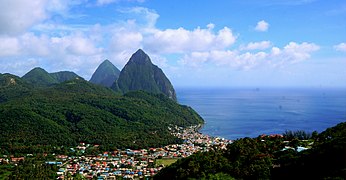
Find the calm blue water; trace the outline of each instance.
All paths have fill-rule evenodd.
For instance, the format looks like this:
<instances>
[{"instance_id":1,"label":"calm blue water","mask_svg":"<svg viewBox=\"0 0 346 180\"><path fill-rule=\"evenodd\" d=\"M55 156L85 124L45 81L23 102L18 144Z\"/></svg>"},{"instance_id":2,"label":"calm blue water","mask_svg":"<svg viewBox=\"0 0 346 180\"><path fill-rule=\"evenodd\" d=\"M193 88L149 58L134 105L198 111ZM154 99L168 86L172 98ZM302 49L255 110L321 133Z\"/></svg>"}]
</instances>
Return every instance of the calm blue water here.
<instances>
[{"instance_id":1,"label":"calm blue water","mask_svg":"<svg viewBox=\"0 0 346 180\"><path fill-rule=\"evenodd\" d=\"M281 134L287 130L304 130L310 132L315 131L322 132L327 128L346 121L346 89L250 89L183 89L181 88L177 90L179 103L190 106L196 110L205 120L205 124L201 132L213 136L218 136L230 139L235 139L245 137L256 137L262 134Z\"/></svg>"}]
</instances>

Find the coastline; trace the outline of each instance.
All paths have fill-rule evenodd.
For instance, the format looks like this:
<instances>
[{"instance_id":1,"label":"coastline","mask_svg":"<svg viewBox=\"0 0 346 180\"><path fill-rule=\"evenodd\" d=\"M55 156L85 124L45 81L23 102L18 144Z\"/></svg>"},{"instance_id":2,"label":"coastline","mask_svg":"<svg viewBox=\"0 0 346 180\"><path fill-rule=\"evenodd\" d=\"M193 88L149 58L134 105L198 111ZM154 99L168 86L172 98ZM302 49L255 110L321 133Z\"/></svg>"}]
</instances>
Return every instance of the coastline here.
<instances>
[{"instance_id":1,"label":"coastline","mask_svg":"<svg viewBox=\"0 0 346 180\"><path fill-rule=\"evenodd\" d=\"M46 165L57 165L58 169L57 174L59 179L64 179L70 176L82 176L86 178L94 178L94 177L106 179L125 178L139 179L152 177L166 166L171 164L179 159L188 157L197 152L205 152L216 148L225 149L228 144L233 142L223 138L206 135L199 132L203 124L199 124L185 128L181 127L169 127L171 134L185 141L181 144L171 144L161 147L133 150L135 149L116 149L112 151L107 151L97 155L85 154L91 148L98 148L98 145L96 145L81 143L76 147L70 148L71 152L78 155L56 154L52 154L55 158L55 160L46 161ZM31 157L19 157L23 160ZM11 160L10 163L18 163Z\"/></svg>"},{"instance_id":2,"label":"coastline","mask_svg":"<svg viewBox=\"0 0 346 180\"><path fill-rule=\"evenodd\" d=\"M63 177L69 173L74 174L84 172L85 169L97 168L91 175L83 173L81 174L85 177L93 177L101 172L100 176L104 178L114 178L119 175L123 178L135 178L152 177L166 166L163 164L158 164L159 160L165 160L163 159L171 160L172 163L179 159L188 157L197 152L204 152L216 148L225 149L228 144L233 142L223 138L206 135L199 132L203 124L192 126L185 128L175 126L174 128L170 127L171 134L185 141L181 144L170 144L162 147L134 150L130 149L122 150L119 149L112 152L105 152L96 156L67 157L66 155L57 155L56 163L63 164L66 168L61 167L58 173ZM85 150L92 145L82 143L75 150ZM113 168L109 166L113 163ZM65 160L61 162L60 160Z\"/></svg>"},{"instance_id":3,"label":"coastline","mask_svg":"<svg viewBox=\"0 0 346 180\"><path fill-rule=\"evenodd\" d=\"M176 131L177 129L178 131L171 133L175 136L181 139L183 139L185 144L194 145L194 147L200 148L203 147L201 151L206 151L210 150L211 147L215 148L215 147L223 149L225 149L228 144L233 142L232 141L225 138L220 137L216 137L201 133L200 130L203 126L205 124L198 124L200 125L191 126L186 128L176 127Z\"/></svg>"}]
</instances>

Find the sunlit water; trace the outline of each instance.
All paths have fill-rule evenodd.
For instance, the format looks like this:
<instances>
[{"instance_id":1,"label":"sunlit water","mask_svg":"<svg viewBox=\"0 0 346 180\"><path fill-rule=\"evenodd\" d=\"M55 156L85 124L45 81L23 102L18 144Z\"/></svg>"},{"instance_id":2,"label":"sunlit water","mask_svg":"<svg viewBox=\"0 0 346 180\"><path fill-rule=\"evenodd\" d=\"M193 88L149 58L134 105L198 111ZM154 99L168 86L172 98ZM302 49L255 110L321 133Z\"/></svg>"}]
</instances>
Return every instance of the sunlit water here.
<instances>
[{"instance_id":1,"label":"sunlit water","mask_svg":"<svg viewBox=\"0 0 346 180\"><path fill-rule=\"evenodd\" d=\"M205 120L205 124L201 132L213 136L218 136L230 139L235 139L245 137L256 137L262 134L281 134L287 130L304 130L308 132L316 131L321 132L326 129L346 120L346 89L260 89L256 88L240 89L196 89L179 88L177 91L179 103L190 106L196 110Z\"/></svg>"}]
</instances>

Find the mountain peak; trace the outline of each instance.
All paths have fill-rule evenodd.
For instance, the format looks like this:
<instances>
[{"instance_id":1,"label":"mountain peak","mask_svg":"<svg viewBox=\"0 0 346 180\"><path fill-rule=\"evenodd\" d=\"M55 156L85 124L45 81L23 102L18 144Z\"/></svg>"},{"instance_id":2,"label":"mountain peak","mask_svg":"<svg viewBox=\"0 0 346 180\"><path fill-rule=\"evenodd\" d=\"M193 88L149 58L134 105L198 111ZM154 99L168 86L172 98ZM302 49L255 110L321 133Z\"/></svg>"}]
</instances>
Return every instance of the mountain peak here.
<instances>
[{"instance_id":1,"label":"mountain peak","mask_svg":"<svg viewBox=\"0 0 346 180\"><path fill-rule=\"evenodd\" d=\"M114 65L107 59L103 61L100 65L107 65L111 64Z\"/></svg>"},{"instance_id":2,"label":"mountain peak","mask_svg":"<svg viewBox=\"0 0 346 180\"><path fill-rule=\"evenodd\" d=\"M114 82L118 79L120 72L120 70L116 67L107 59L101 63L95 71L90 80L91 83L98 84L107 87L111 87Z\"/></svg>"},{"instance_id":3,"label":"mountain peak","mask_svg":"<svg viewBox=\"0 0 346 180\"><path fill-rule=\"evenodd\" d=\"M36 67L34 68L28 72L30 73L31 72L35 72L36 71L48 73L46 70L40 67Z\"/></svg>"},{"instance_id":4,"label":"mountain peak","mask_svg":"<svg viewBox=\"0 0 346 180\"><path fill-rule=\"evenodd\" d=\"M146 54L142 49L138 49L134 54L138 54L136 53L142 54Z\"/></svg>"},{"instance_id":5,"label":"mountain peak","mask_svg":"<svg viewBox=\"0 0 346 180\"><path fill-rule=\"evenodd\" d=\"M144 64L148 63L152 64L151 63L150 57L141 49L138 49L131 57L129 61L129 63L135 63Z\"/></svg>"},{"instance_id":6,"label":"mountain peak","mask_svg":"<svg viewBox=\"0 0 346 180\"><path fill-rule=\"evenodd\" d=\"M51 76L47 71L42 68L38 67L35 67L23 76L22 79L23 79L28 82L32 84L38 85L41 86L45 86L55 84L59 82Z\"/></svg>"},{"instance_id":7,"label":"mountain peak","mask_svg":"<svg viewBox=\"0 0 346 180\"><path fill-rule=\"evenodd\" d=\"M161 69L152 63L149 56L141 49L139 49L132 55L129 61L122 70L116 83L112 86L114 89L122 91L124 94L130 91L134 91L141 90L153 93L160 93L164 94L170 98L176 101L176 94L174 89L172 85Z\"/></svg>"},{"instance_id":8,"label":"mountain peak","mask_svg":"<svg viewBox=\"0 0 346 180\"><path fill-rule=\"evenodd\" d=\"M39 67L35 67L23 76L22 79L29 83L40 86L49 86L55 84L61 83L67 81L77 78L82 78L73 72L67 71L62 71L53 73L49 73L45 70L44 69Z\"/></svg>"}]
</instances>

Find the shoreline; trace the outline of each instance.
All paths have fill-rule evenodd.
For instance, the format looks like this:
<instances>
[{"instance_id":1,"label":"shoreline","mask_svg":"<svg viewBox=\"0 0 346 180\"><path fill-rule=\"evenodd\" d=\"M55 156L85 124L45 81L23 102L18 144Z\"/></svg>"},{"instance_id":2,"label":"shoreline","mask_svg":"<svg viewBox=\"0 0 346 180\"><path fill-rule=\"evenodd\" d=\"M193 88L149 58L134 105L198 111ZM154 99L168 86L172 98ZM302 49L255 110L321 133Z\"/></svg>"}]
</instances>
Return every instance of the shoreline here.
<instances>
[{"instance_id":1,"label":"shoreline","mask_svg":"<svg viewBox=\"0 0 346 180\"><path fill-rule=\"evenodd\" d=\"M209 150L211 146L219 146L219 148L224 149L225 149L227 145L233 142L234 141L224 138L215 136L211 136L206 134L201 133L200 130L203 126L205 124L201 124L193 126L192 126L185 128L180 127L176 127L177 132L171 133L175 136L179 138L184 140L184 144L192 144L197 145L197 147L201 146L204 147L208 147L203 151L207 151Z\"/></svg>"}]
</instances>

